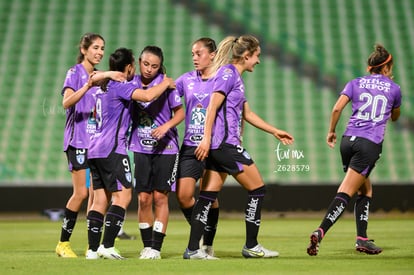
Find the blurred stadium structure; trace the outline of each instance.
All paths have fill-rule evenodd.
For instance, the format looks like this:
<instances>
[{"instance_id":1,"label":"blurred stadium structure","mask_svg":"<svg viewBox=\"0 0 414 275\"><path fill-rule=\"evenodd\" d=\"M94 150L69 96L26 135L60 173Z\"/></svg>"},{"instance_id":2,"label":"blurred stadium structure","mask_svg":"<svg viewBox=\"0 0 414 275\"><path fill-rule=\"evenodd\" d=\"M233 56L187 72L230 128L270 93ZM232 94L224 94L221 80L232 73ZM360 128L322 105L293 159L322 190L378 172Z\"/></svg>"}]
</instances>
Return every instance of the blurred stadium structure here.
<instances>
[{"instance_id":1,"label":"blurred stadium structure","mask_svg":"<svg viewBox=\"0 0 414 275\"><path fill-rule=\"evenodd\" d=\"M252 74L246 74L247 97L253 110L270 122L292 133L297 138L293 147L281 147L273 137L246 125L244 144L260 169L266 182L271 183L295 185L337 184L343 175L338 149L331 150L324 144L331 108L346 81L365 73L366 60L376 42L382 43L395 57L395 80L402 86L403 98L401 122L389 124L382 157L372 177L374 184L414 184L414 98L411 92L414 76L413 60L414 56L414 2L410 0L348 0L258 0L118 0L61 1L57 0L17 0L0 1L0 186L70 186L70 175L67 171L66 159L62 149L62 143L65 115L61 105L61 92L66 70L76 62L78 41L84 32L99 32L106 40L105 58L98 69L107 70L107 58L112 51L121 46L133 49L137 56L148 43L157 45L164 49L168 74L175 78L185 72L193 69L190 49L192 41L202 36L212 37L218 42L227 35L250 33L260 38L262 45L261 63ZM349 111L344 114L338 133L344 128ZM284 154L285 158L279 160L278 153Z\"/></svg>"}]
</instances>

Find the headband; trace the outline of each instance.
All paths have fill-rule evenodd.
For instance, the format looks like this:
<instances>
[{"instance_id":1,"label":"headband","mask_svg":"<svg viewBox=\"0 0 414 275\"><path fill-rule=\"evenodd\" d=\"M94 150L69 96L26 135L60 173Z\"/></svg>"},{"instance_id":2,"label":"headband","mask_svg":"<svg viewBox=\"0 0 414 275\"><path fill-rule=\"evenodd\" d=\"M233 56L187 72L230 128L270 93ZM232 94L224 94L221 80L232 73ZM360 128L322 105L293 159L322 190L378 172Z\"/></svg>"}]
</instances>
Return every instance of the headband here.
<instances>
[{"instance_id":1,"label":"headband","mask_svg":"<svg viewBox=\"0 0 414 275\"><path fill-rule=\"evenodd\" d=\"M373 66L368 66L367 68L367 72L371 72L369 71L373 68L382 66L386 64L392 59L392 55L390 53L388 57L384 62L381 63L381 64Z\"/></svg>"}]
</instances>

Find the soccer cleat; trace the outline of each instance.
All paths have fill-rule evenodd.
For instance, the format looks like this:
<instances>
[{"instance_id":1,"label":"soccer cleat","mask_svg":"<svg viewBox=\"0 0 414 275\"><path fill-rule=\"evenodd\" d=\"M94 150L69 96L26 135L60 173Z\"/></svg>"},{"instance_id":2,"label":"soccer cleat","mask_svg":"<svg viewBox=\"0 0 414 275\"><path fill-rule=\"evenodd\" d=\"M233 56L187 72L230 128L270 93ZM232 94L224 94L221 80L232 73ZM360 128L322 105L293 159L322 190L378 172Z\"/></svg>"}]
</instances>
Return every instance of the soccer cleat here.
<instances>
[{"instance_id":1,"label":"soccer cleat","mask_svg":"<svg viewBox=\"0 0 414 275\"><path fill-rule=\"evenodd\" d=\"M272 251L265 248L262 245L258 244L256 246L252 248L247 248L245 245L242 250L242 255L246 258L270 258L279 256L279 253L276 251Z\"/></svg>"},{"instance_id":2,"label":"soccer cleat","mask_svg":"<svg viewBox=\"0 0 414 275\"><path fill-rule=\"evenodd\" d=\"M219 258L212 256L208 255L203 249L199 249L194 251L192 251L187 248L184 253L183 256L184 259L197 260L218 260Z\"/></svg>"},{"instance_id":3,"label":"soccer cleat","mask_svg":"<svg viewBox=\"0 0 414 275\"><path fill-rule=\"evenodd\" d=\"M137 237L128 234L124 232L120 233L122 234L117 235L116 239L125 240L135 240L136 238Z\"/></svg>"},{"instance_id":4,"label":"soccer cleat","mask_svg":"<svg viewBox=\"0 0 414 275\"><path fill-rule=\"evenodd\" d=\"M364 252L364 253L373 255L374 254L378 254L382 252L382 248L379 247L374 244L374 240L367 240L357 239L356 244L356 250L360 252Z\"/></svg>"},{"instance_id":5,"label":"soccer cleat","mask_svg":"<svg viewBox=\"0 0 414 275\"><path fill-rule=\"evenodd\" d=\"M99 256L106 259L110 259L121 260L125 259L125 258L121 256L119 251L114 247L106 248L102 245L100 245L97 252L98 256Z\"/></svg>"},{"instance_id":6,"label":"soccer cleat","mask_svg":"<svg viewBox=\"0 0 414 275\"><path fill-rule=\"evenodd\" d=\"M94 251L90 249L89 248L86 252L85 257L86 255L86 259L91 260L99 259L99 255L98 255L97 251Z\"/></svg>"},{"instance_id":7,"label":"soccer cleat","mask_svg":"<svg viewBox=\"0 0 414 275\"><path fill-rule=\"evenodd\" d=\"M69 241L65 241L67 242L59 242L57 245L55 250L57 255L63 258L76 258L77 256L72 249Z\"/></svg>"},{"instance_id":8,"label":"soccer cleat","mask_svg":"<svg viewBox=\"0 0 414 275\"><path fill-rule=\"evenodd\" d=\"M146 259L146 254L150 252L152 248L150 247L144 247L141 251L140 253L140 257L138 258L142 259Z\"/></svg>"},{"instance_id":9,"label":"soccer cleat","mask_svg":"<svg viewBox=\"0 0 414 275\"><path fill-rule=\"evenodd\" d=\"M141 255L140 259L161 259L160 251L156 250L157 249L152 249L150 248L149 250L145 251L146 252L142 255Z\"/></svg>"},{"instance_id":10,"label":"soccer cleat","mask_svg":"<svg viewBox=\"0 0 414 275\"><path fill-rule=\"evenodd\" d=\"M321 241L320 232L321 231L317 230L313 232L310 237L310 243L307 249L307 251L308 255L312 256L316 256L318 254L320 241Z\"/></svg>"},{"instance_id":11,"label":"soccer cleat","mask_svg":"<svg viewBox=\"0 0 414 275\"><path fill-rule=\"evenodd\" d=\"M214 256L214 251L213 246L204 245L200 247L205 251L205 253L211 256Z\"/></svg>"}]
</instances>

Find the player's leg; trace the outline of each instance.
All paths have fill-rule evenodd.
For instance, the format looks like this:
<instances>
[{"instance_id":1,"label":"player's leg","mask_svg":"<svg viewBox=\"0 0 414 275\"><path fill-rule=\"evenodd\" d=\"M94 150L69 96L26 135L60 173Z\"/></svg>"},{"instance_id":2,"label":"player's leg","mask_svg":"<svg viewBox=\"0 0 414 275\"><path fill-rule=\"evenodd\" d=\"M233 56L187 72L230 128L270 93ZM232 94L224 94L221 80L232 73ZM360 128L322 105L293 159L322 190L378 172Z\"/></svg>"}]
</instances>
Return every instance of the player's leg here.
<instances>
[{"instance_id":1,"label":"player's leg","mask_svg":"<svg viewBox=\"0 0 414 275\"><path fill-rule=\"evenodd\" d=\"M333 198L321 223L317 230L312 233L310 239L310 244L308 247L307 251L309 255L313 256L317 255L319 249L319 245L323 238L327 232L335 223L342 215L346 208L351 198L358 190L364 183L366 178L352 168L348 168L348 170L339 188L337 193L334 198Z\"/></svg>"},{"instance_id":2,"label":"player's leg","mask_svg":"<svg viewBox=\"0 0 414 275\"><path fill-rule=\"evenodd\" d=\"M58 256L72 258L77 256L75 252L72 249L69 242L75 226L76 224L78 213L81 207L82 203L87 197L88 191L85 185L85 169L71 171L72 176L73 192L66 205L62 224L61 229L60 239L57 245L55 250Z\"/></svg>"},{"instance_id":3,"label":"player's leg","mask_svg":"<svg viewBox=\"0 0 414 275\"><path fill-rule=\"evenodd\" d=\"M263 247L259 244L257 239L261 221L261 211L264 198L266 192L266 188L256 165L253 163L249 165L243 165L243 171L232 176L248 191L248 196L245 211L245 215L246 237L245 244L242 250L242 255L247 258L263 258L276 257L280 254L276 251L272 251Z\"/></svg>"},{"instance_id":4,"label":"player's leg","mask_svg":"<svg viewBox=\"0 0 414 275\"><path fill-rule=\"evenodd\" d=\"M168 196L168 192L164 191L160 191L154 190L153 194L154 206L154 219L152 237L152 242L151 246L152 250L145 259L160 259L161 257L160 253L168 225L169 213Z\"/></svg>"},{"instance_id":5,"label":"player's leg","mask_svg":"<svg viewBox=\"0 0 414 275\"><path fill-rule=\"evenodd\" d=\"M150 250L152 246L152 235L154 219L153 214L152 208L153 202L153 192L138 192L138 209L137 214L140 234L144 249L141 252L141 256L146 250Z\"/></svg>"},{"instance_id":6,"label":"player's leg","mask_svg":"<svg viewBox=\"0 0 414 275\"><path fill-rule=\"evenodd\" d=\"M195 198L194 195L196 187L196 181L193 177L188 177L178 178L176 194L178 203L181 210L188 223L192 222L191 221L191 216L195 202Z\"/></svg>"},{"instance_id":7,"label":"player's leg","mask_svg":"<svg viewBox=\"0 0 414 275\"><path fill-rule=\"evenodd\" d=\"M204 231L205 225L206 227L208 217L208 213L213 203L216 201L218 193L221 189L224 182L228 174L206 169L203 180L203 185L200 191L199 197L194 207L191 220L191 226L189 242L186 250L183 256L184 259L217 259L205 253L199 246L199 241Z\"/></svg>"},{"instance_id":8,"label":"player's leg","mask_svg":"<svg viewBox=\"0 0 414 275\"><path fill-rule=\"evenodd\" d=\"M382 252L382 248L375 245L373 240L369 239L367 233L368 224L369 216L369 212L372 195L372 185L369 178L366 178L364 185L360 188L354 207L354 212L355 216L357 233L356 242L356 250L362 252L369 254L378 254Z\"/></svg>"}]
</instances>

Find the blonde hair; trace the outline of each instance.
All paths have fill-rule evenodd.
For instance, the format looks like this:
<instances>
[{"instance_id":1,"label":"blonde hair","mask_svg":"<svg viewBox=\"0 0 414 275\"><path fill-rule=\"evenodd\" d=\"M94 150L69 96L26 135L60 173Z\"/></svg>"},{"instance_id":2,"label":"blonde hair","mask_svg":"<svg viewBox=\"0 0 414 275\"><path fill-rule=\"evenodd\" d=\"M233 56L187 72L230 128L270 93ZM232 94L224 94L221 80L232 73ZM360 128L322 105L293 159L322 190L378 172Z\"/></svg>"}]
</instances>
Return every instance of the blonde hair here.
<instances>
[{"instance_id":1,"label":"blonde hair","mask_svg":"<svg viewBox=\"0 0 414 275\"><path fill-rule=\"evenodd\" d=\"M244 53L247 51L250 56L258 49L259 45L259 40L255 37L251 35L243 35L238 37L234 36L228 36L222 40L219 44L217 48L217 52L215 56L211 67L211 71L215 72L222 66L231 63L236 63L242 59Z\"/></svg>"}]
</instances>

